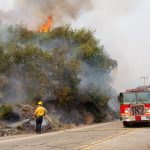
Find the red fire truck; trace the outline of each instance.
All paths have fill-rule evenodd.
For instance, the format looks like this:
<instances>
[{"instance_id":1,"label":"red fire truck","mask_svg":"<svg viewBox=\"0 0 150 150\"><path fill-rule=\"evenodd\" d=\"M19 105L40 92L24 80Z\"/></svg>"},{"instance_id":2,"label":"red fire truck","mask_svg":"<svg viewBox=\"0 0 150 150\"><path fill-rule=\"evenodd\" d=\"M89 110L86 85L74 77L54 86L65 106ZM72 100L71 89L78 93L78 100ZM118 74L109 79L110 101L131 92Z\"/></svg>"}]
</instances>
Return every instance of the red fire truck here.
<instances>
[{"instance_id":1,"label":"red fire truck","mask_svg":"<svg viewBox=\"0 0 150 150\"><path fill-rule=\"evenodd\" d=\"M142 87L138 87L134 89L126 90L125 92L121 92L118 97L118 100L120 104L120 118L123 122L123 125L126 126L130 126L134 123L150 122L150 86L144 86Z\"/></svg>"}]
</instances>

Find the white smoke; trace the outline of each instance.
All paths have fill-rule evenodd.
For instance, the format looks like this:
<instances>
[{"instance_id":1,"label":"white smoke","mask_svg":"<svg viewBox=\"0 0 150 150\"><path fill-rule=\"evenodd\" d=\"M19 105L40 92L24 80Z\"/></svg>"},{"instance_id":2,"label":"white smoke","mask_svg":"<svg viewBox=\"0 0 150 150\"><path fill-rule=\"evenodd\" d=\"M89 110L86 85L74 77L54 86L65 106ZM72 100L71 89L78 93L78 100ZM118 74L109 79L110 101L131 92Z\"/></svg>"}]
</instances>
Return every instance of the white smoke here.
<instances>
[{"instance_id":1,"label":"white smoke","mask_svg":"<svg viewBox=\"0 0 150 150\"><path fill-rule=\"evenodd\" d=\"M113 71L114 79L114 85L113 85L116 89L118 91L130 88L133 88L140 85L143 85L143 80L139 77L144 76L150 76L149 65L150 67L149 58L149 48L150 50L149 42L149 38L150 32L149 28L150 24L149 18L150 14L149 6L150 2L146 0L141 1L141 0L102 0L98 1L94 0L95 8L93 12L89 12L81 15L77 22L73 22L74 27L78 27L81 28L81 26L91 27L96 29L96 35L101 41L103 43L106 50L112 58L118 60L118 70ZM147 83L148 85L148 80Z\"/></svg>"}]
</instances>

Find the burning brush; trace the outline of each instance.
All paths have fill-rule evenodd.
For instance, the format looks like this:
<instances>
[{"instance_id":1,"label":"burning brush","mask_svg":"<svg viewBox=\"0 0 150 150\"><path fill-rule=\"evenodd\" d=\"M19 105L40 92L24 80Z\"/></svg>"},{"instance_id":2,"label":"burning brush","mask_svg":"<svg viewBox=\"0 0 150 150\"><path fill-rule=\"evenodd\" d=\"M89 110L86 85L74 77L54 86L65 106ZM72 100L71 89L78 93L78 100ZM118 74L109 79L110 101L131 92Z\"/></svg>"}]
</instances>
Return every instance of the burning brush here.
<instances>
[{"instance_id":1,"label":"burning brush","mask_svg":"<svg viewBox=\"0 0 150 150\"><path fill-rule=\"evenodd\" d=\"M49 16L47 22L42 25L39 29L39 33L40 32L46 33L51 30L53 22L52 18L53 17Z\"/></svg>"}]
</instances>

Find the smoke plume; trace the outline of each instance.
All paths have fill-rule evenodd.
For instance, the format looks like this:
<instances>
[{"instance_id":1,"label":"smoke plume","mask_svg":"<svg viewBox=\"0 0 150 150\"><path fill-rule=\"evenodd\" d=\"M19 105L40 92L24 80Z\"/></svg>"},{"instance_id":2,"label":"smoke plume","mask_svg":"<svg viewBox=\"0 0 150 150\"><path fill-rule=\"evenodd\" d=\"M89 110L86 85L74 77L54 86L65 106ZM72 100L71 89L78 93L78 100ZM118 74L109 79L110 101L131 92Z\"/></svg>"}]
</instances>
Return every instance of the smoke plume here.
<instances>
[{"instance_id":1,"label":"smoke plume","mask_svg":"<svg viewBox=\"0 0 150 150\"><path fill-rule=\"evenodd\" d=\"M102 39L102 42L105 46L106 50L112 58L115 58L118 62L118 70L114 70L113 74L115 79L113 86L118 92L121 90L129 88L133 88L139 85L141 81L139 77L145 74L147 75L149 65L149 61L147 53L148 42L149 28L148 29L149 23L148 18L149 10L148 5L149 7L149 2L137 0L121 0L123 1L117 0L102 0L96 1L96 0L92 3L94 3L94 8L93 12L82 14L77 22L73 22L73 26L81 28L81 26L86 26L91 27L96 29L96 35L98 39ZM140 60L144 61L139 57L145 58L147 60L143 66ZM86 16L88 16L88 20L85 20ZM84 19L84 24L82 23ZM142 51L145 49L145 52ZM134 63L133 61L134 58ZM139 70L140 67L140 72Z\"/></svg>"},{"instance_id":2,"label":"smoke plume","mask_svg":"<svg viewBox=\"0 0 150 150\"><path fill-rule=\"evenodd\" d=\"M81 0L83 1L78 0L74 1L66 0L43 0L45 1L37 0L14 0L14 2L13 9L4 13L5 12L0 12L0 20L5 23L11 24L13 23L17 24L21 22L25 24L31 29L36 29L46 20L48 16L52 16L52 17L54 21L54 26L63 25L64 23L66 24L71 19L76 19L79 15L81 13L84 11L87 11L92 9L92 4L90 0Z\"/></svg>"}]
</instances>

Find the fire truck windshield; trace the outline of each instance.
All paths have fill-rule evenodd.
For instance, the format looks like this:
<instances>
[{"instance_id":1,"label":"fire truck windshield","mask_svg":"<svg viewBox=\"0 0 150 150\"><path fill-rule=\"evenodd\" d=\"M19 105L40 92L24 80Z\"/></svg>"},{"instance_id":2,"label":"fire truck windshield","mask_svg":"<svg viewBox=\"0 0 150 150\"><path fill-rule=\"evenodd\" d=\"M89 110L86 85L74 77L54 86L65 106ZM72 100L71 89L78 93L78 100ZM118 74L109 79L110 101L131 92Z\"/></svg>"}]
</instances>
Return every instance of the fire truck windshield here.
<instances>
[{"instance_id":1,"label":"fire truck windshield","mask_svg":"<svg viewBox=\"0 0 150 150\"><path fill-rule=\"evenodd\" d=\"M137 102L140 103L150 103L150 92L138 92L137 95Z\"/></svg>"},{"instance_id":2,"label":"fire truck windshield","mask_svg":"<svg viewBox=\"0 0 150 150\"><path fill-rule=\"evenodd\" d=\"M125 104L136 103L136 97L135 93L124 93L123 96L123 103Z\"/></svg>"},{"instance_id":3,"label":"fire truck windshield","mask_svg":"<svg viewBox=\"0 0 150 150\"><path fill-rule=\"evenodd\" d=\"M131 104L136 103L150 103L150 92L134 92L136 93L132 92L134 93L123 93L123 103L126 104L130 104L133 103Z\"/></svg>"}]
</instances>

